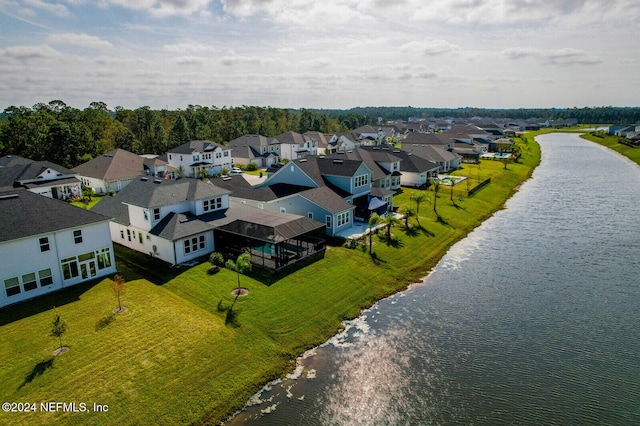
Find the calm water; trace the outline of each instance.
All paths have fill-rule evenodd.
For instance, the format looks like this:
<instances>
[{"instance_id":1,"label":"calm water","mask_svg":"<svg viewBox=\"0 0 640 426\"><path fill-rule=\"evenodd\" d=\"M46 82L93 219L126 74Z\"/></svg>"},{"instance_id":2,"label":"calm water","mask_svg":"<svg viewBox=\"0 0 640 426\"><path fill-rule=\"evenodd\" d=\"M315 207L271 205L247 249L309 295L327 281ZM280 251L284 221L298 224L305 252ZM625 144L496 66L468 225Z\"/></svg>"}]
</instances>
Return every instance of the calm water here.
<instances>
[{"instance_id":1,"label":"calm water","mask_svg":"<svg viewBox=\"0 0 640 426\"><path fill-rule=\"evenodd\" d=\"M379 303L348 325L346 331L306 356L293 378L275 384L254 397L253 403L230 424L283 425L369 425L414 424L640 425L640 180L640 168L623 157L573 135L554 134L538 137L544 156L532 179L499 212L452 249L424 282Z\"/></svg>"}]
</instances>

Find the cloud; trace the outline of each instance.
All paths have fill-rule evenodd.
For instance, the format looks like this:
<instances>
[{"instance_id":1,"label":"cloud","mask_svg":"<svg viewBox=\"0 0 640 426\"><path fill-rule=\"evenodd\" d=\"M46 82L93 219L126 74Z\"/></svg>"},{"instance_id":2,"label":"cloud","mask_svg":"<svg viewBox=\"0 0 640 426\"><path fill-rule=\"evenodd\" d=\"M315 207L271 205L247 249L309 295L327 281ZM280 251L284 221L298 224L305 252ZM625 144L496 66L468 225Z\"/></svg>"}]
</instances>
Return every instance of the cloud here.
<instances>
[{"instance_id":1,"label":"cloud","mask_svg":"<svg viewBox=\"0 0 640 426\"><path fill-rule=\"evenodd\" d=\"M40 61L47 61L57 59L61 56L59 52L47 45L41 45L39 46L14 46L4 49L0 49L0 57L15 63L28 64Z\"/></svg>"},{"instance_id":2,"label":"cloud","mask_svg":"<svg viewBox=\"0 0 640 426\"><path fill-rule=\"evenodd\" d=\"M65 5L57 3L51 3L40 0L23 0L22 3L24 9L36 9L44 12L48 14L53 14L57 16L67 16L69 13L69 9Z\"/></svg>"},{"instance_id":3,"label":"cloud","mask_svg":"<svg viewBox=\"0 0 640 426\"><path fill-rule=\"evenodd\" d=\"M214 53L216 49L212 46L204 44L198 43L188 43L180 43L164 45L163 48L165 51L173 53L210 53Z\"/></svg>"},{"instance_id":4,"label":"cloud","mask_svg":"<svg viewBox=\"0 0 640 426\"><path fill-rule=\"evenodd\" d=\"M98 37L89 35L83 33L79 34L73 33L66 33L62 34L52 34L47 39L48 43L55 44L70 45L90 48L93 49L112 49L113 47L111 43Z\"/></svg>"},{"instance_id":5,"label":"cloud","mask_svg":"<svg viewBox=\"0 0 640 426\"><path fill-rule=\"evenodd\" d=\"M519 47L504 49L501 54L508 59L515 60L527 59L531 58L537 60L543 64L548 65L557 65L561 66L578 65L595 65L604 62L599 58L594 56L588 52L583 50L567 48L557 49L544 49Z\"/></svg>"},{"instance_id":6,"label":"cloud","mask_svg":"<svg viewBox=\"0 0 640 426\"><path fill-rule=\"evenodd\" d=\"M244 56L235 54L235 52L231 51L227 55L220 58L221 63L226 66L231 66L245 64L255 64L262 65L269 64L274 62L274 60L270 58L261 57L257 56Z\"/></svg>"},{"instance_id":7,"label":"cloud","mask_svg":"<svg viewBox=\"0 0 640 426\"><path fill-rule=\"evenodd\" d=\"M129 0L100 0L101 6L118 6L127 9L145 11L156 17L165 17L175 15L190 15L200 13L206 13L209 5L212 0L139 0L135 1Z\"/></svg>"},{"instance_id":8,"label":"cloud","mask_svg":"<svg viewBox=\"0 0 640 426\"><path fill-rule=\"evenodd\" d=\"M400 46L400 50L405 53L413 53L411 54L419 53L428 56L442 55L444 54L457 52L460 50L459 46L440 39L431 39L433 40L417 41L411 41Z\"/></svg>"}]
</instances>

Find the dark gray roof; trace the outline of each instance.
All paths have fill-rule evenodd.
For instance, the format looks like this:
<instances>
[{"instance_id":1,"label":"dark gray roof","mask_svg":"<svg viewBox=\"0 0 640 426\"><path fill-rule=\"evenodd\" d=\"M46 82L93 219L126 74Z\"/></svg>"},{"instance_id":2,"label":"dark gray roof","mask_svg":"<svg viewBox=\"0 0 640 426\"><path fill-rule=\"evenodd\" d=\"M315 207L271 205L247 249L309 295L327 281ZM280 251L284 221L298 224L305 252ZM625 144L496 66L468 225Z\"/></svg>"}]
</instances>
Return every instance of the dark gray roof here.
<instances>
[{"instance_id":1,"label":"dark gray roof","mask_svg":"<svg viewBox=\"0 0 640 426\"><path fill-rule=\"evenodd\" d=\"M193 200L206 199L230 193L228 191L197 179L188 178L176 180L167 180L144 176L131 182L113 198L117 198L121 202L147 208L152 208L175 204L183 202L187 200Z\"/></svg>"},{"instance_id":2,"label":"dark gray roof","mask_svg":"<svg viewBox=\"0 0 640 426\"><path fill-rule=\"evenodd\" d=\"M49 186L66 185L70 185L75 184L80 185L81 183L79 179L75 177L67 177L69 178L64 178L52 180L43 180L27 183L23 186L30 189L32 188L45 187Z\"/></svg>"},{"instance_id":3,"label":"dark gray roof","mask_svg":"<svg viewBox=\"0 0 640 426\"><path fill-rule=\"evenodd\" d=\"M425 133L421 133L416 132L412 133L409 133L403 142L402 141L403 146L407 144L422 144L441 145L445 145L451 142L449 136L443 134Z\"/></svg>"},{"instance_id":4,"label":"dark gray roof","mask_svg":"<svg viewBox=\"0 0 640 426\"><path fill-rule=\"evenodd\" d=\"M249 146L253 147L268 146L270 141L267 137L261 135L255 134L247 134L230 141L226 144L227 148L233 148L240 147Z\"/></svg>"},{"instance_id":5,"label":"dark gray roof","mask_svg":"<svg viewBox=\"0 0 640 426\"><path fill-rule=\"evenodd\" d=\"M188 236L205 232L214 229L212 225L202 220L198 217L188 212L186 213L171 213L164 217L149 233L168 240L175 240L184 238Z\"/></svg>"},{"instance_id":6,"label":"dark gray roof","mask_svg":"<svg viewBox=\"0 0 640 426\"><path fill-rule=\"evenodd\" d=\"M20 156L14 155L7 155L0 158L0 167L9 167L17 165L26 165L32 163L34 161Z\"/></svg>"},{"instance_id":7,"label":"dark gray roof","mask_svg":"<svg viewBox=\"0 0 640 426\"><path fill-rule=\"evenodd\" d=\"M272 138L283 144L289 144L300 145L304 144L305 140L301 134L295 132L286 132Z\"/></svg>"},{"instance_id":8,"label":"dark gray roof","mask_svg":"<svg viewBox=\"0 0 640 426\"><path fill-rule=\"evenodd\" d=\"M205 140L194 140L185 143L179 146L168 151L169 153L176 154L190 154L195 151L202 152L207 152L215 150L216 148L227 149L221 145L215 143L211 141Z\"/></svg>"},{"instance_id":9,"label":"dark gray roof","mask_svg":"<svg viewBox=\"0 0 640 426\"><path fill-rule=\"evenodd\" d=\"M346 156L347 159L364 161L371 170L371 180L376 181L384 178L390 174L390 171L378 163L390 163L400 161L402 160L400 158L391 154L388 149L382 149L378 147L363 147L343 152L332 154L326 157L333 158L344 159Z\"/></svg>"},{"instance_id":10,"label":"dark gray roof","mask_svg":"<svg viewBox=\"0 0 640 426\"><path fill-rule=\"evenodd\" d=\"M328 176L353 177L363 162L361 160L341 159L326 157L309 156L302 159L294 160L295 163L310 177L319 185L324 185L325 183L321 176Z\"/></svg>"},{"instance_id":11,"label":"dark gray roof","mask_svg":"<svg viewBox=\"0 0 640 426\"><path fill-rule=\"evenodd\" d=\"M60 175L65 176L74 176L76 173L62 166L53 163L48 161L35 161L25 165L20 173L16 178L17 181L22 181L31 180L35 179L48 169L52 169Z\"/></svg>"},{"instance_id":12,"label":"dark gray roof","mask_svg":"<svg viewBox=\"0 0 640 426\"><path fill-rule=\"evenodd\" d=\"M107 221L109 218L98 213L73 206L66 202L38 195L23 189L19 189L0 193L0 236L0 241L5 241L69 229L77 229L86 225Z\"/></svg>"},{"instance_id":13,"label":"dark gray roof","mask_svg":"<svg viewBox=\"0 0 640 426\"><path fill-rule=\"evenodd\" d=\"M144 166L145 158L125 150L118 148L82 164L72 169L76 173L82 176L104 180L130 179L140 175L144 172Z\"/></svg>"},{"instance_id":14,"label":"dark gray roof","mask_svg":"<svg viewBox=\"0 0 640 426\"><path fill-rule=\"evenodd\" d=\"M347 202L334 191L328 187L324 186L324 187L313 188L299 193L299 195L305 198L311 202L319 206L332 213L338 213L355 208L355 206Z\"/></svg>"},{"instance_id":15,"label":"dark gray roof","mask_svg":"<svg viewBox=\"0 0 640 426\"><path fill-rule=\"evenodd\" d=\"M401 159L400 166L400 171L402 172L421 173L433 170L439 167L438 165L421 156L412 154L404 150L392 148L391 150L392 155Z\"/></svg>"}]
</instances>

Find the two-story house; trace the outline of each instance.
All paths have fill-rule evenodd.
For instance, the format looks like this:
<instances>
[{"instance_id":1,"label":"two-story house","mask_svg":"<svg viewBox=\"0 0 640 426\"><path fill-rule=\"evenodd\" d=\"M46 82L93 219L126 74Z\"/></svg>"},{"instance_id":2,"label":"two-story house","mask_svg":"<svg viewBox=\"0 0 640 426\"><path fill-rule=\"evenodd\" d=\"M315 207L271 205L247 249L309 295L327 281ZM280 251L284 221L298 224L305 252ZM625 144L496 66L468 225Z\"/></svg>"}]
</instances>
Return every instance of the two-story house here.
<instances>
[{"instance_id":1,"label":"two-story house","mask_svg":"<svg viewBox=\"0 0 640 426\"><path fill-rule=\"evenodd\" d=\"M178 170L179 177L192 177L213 176L222 172L223 167L230 171L232 167L232 160L231 149L207 140L195 140L183 144L166 152L168 165Z\"/></svg>"},{"instance_id":2,"label":"two-story house","mask_svg":"<svg viewBox=\"0 0 640 426\"><path fill-rule=\"evenodd\" d=\"M234 165L241 164L247 165L253 162L260 168L266 168L278 162L280 158L280 153L281 145L273 140L261 135L253 134L246 134L227 143L226 147L231 150Z\"/></svg>"},{"instance_id":3,"label":"two-story house","mask_svg":"<svg viewBox=\"0 0 640 426\"><path fill-rule=\"evenodd\" d=\"M116 273L114 254L109 231L109 218L94 212L75 207L65 202L40 196L23 189L0 193L0 286L0 307L47 294L71 286Z\"/></svg>"},{"instance_id":4,"label":"two-story house","mask_svg":"<svg viewBox=\"0 0 640 426\"><path fill-rule=\"evenodd\" d=\"M280 146L280 157L291 160L295 160L310 155L314 156L317 155L318 149L318 141L313 138L306 138L301 134L294 132L285 132L273 138L272 143Z\"/></svg>"}]
</instances>

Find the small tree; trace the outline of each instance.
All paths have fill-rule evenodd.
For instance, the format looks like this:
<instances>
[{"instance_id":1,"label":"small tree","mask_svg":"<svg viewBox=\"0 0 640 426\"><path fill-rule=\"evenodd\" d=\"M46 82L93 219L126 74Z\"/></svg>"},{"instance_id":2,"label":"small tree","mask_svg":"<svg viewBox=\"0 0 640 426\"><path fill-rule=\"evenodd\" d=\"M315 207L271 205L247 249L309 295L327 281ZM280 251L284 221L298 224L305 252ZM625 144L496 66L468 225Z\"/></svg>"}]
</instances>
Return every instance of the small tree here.
<instances>
[{"instance_id":1,"label":"small tree","mask_svg":"<svg viewBox=\"0 0 640 426\"><path fill-rule=\"evenodd\" d=\"M111 287L118 300L118 307L116 312L123 312L126 308L123 309L121 302L121 295L126 294L126 287L125 280L120 274L116 274L113 279L111 283Z\"/></svg>"},{"instance_id":2,"label":"small tree","mask_svg":"<svg viewBox=\"0 0 640 426\"><path fill-rule=\"evenodd\" d=\"M416 215L415 211L411 206L407 206L404 210L405 228L409 229L410 225L409 224L409 219L414 216Z\"/></svg>"},{"instance_id":3,"label":"small tree","mask_svg":"<svg viewBox=\"0 0 640 426\"><path fill-rule=\"evenodd\" d=\"M410 199L416 203L416 217L419 225L419 212L420 204L426 199L426 195L422 192L416 192L411 195Z\"/></svg>"},{"instance_id":4,"label":"small tree","mask_svg":"<svg viewBox=\"0 0 640 426\"><path fill-rule=\"evenodd\" d=\"M237 272L237 295L239 295L241 290L240 281L240 274L243 273L248 272L252 270L251 257L249 253L241 253L237 258L235 262L231 259L228 260L225 265L227 268Z\"/></svg>"},{"instance_id":5,"label":"small tree","mask_svg":"<svg viewBox=\"0 0 640 426\"><path fill-rule=\"evenodd\" d=\"M433 188L434 196L434 205L433 209L437 214L437 204L436 206L437 201L438 193L440 189L440 181L437 179L432 179Z\"/></svg>"},{"instance_id":6,"label":"small tree","mask_svg":"<svg viewBox=\"0 0 640 426\"><path fill-rule=\"evenodd\" d=\"M395 225L399 223L399 221L395 216L391 214L387 214L383 219L382 221L385 225L387 229L386 230L386 234L388 239L390 240L391 238L391 228Z\"/></svg>"},{"instance_id":7,"label":"small tree","mask_svg":"<svg viewBox=\"0 0 640 426\"><path fill-rule=\"evenodd\" d=\"M376 213L372 213L368 220L369 230L369 254L373 253L372 252L372 243L373 229L380 221L380 216Z\"/></svg>"},{"instance_id":8,"label":"small tree","mask_svg":"<svg viewBox=\"0 0 640 426\"><path fill-rule=\"evenodd\" d=\"M63 347L62 342L62 335L66 332L67 328L66 324L60 319L60 315L56 315L56 319L52 322L52 326L50 336L55 337L59 339L59 351L62 351Z\"/></svg>"}]
</instances>

